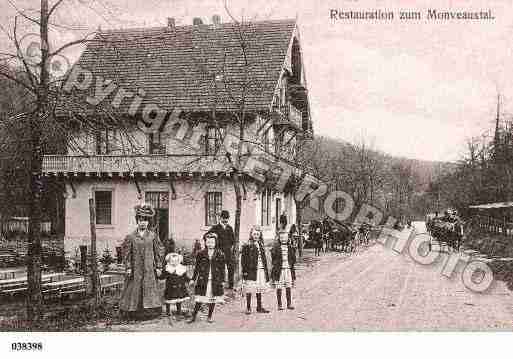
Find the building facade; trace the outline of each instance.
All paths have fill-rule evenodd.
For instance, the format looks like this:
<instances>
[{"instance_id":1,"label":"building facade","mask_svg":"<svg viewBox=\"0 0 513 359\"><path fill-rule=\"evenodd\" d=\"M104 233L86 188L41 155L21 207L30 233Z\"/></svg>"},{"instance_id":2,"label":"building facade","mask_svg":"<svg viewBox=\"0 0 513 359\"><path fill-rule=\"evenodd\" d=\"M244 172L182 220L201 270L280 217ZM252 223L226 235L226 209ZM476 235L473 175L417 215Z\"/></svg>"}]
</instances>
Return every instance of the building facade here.
<instances>
[{"instance_id":1,"label":"building facade","mask_svg":"<svg viewBox=\"0 0 513 359\"><path fill-rule=\"evenodd\" d=\"M154 225L161 239L173 238L178 246L190 249L195 239L201 239L204 233L218 221L221 210L226 208L231 214L230 222L234 224L236 201L233 180L236 175L243 188L240 233L241 242L248 238L250 227L256 224L263 226L265 241L271 241L274 237L279 215L286 214L290 223L297 221L293 187L277 188L260 176L242 166L235 166L233 160L264 154L276 165L293 163L299 144L313 135L297 22L289 20L258 22L244 24L222 23L203 24L200 20L189 26L175 27L173 19L168 19L168 27L108 31L99 35L102 41L92 42L83 53L72 72L78 68L91 83L90 87L85 86L83 77L76 76L68 103L60 106L59 117L79 122L67 154L44 156L43 174L65 182L65 250L68 257L77 254L79 245L87 245L90 240L90 220L89 199L94 198L98 251L107 248L114 252L126 234L135 228L134 206L142 202L150 202L158 210ZM127 126L101 126L93 131L80 125L79 116L91 116L106 124L113 117L127 119ZM134 102L120 100L120 92L141 94L141 88L146 95L140 98L139 109L134 110ZM99 87L107 95L97 102ZM154 108L157 120L151 118L148 108ZM76 106L80 98L86 103L85 107ZM115 84L115 90L108 92L110 84ZM230 136L238 141L229 142Z\"/></svg>"}]
</instances>

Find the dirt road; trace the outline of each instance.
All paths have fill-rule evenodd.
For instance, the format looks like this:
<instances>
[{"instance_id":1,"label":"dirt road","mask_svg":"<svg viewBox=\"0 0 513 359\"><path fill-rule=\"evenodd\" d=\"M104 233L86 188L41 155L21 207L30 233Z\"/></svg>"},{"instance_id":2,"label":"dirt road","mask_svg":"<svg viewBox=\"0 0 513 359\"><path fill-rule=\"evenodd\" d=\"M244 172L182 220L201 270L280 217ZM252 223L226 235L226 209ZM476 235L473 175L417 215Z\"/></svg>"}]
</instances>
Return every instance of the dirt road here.
<instances>
[{"instance_id":1,"label":"dirt road","mask_svg":"<svg viewBox=\"0 0 513 359\"><path fill-rule=\"evenodd\" d=\"M271 291L264 296L264 303L271 313L244 315L244 305L240 297L218 309L215 314L215 323L209 325L202 316L196 323L188 325L183 320L170 326L166 318L142 323L112 327L113 330L215 331L296 331L413 330L513 330L513 306L512 295L502 282L498 282L485 294L474 293L464 286L458 273L449 279L441 275L441 267L436 265L421 265L412 260L407 253L400 254L381 244L377 243L352 256L331 253L323 256L318 260L313 259L299 266L297 286L292 294L296 310L276 311L275 292ZM416 223L418 230L423 230L423 223ZM408 236L410 231L404 230L400 236Z\"/></svg>"}]
</instances>

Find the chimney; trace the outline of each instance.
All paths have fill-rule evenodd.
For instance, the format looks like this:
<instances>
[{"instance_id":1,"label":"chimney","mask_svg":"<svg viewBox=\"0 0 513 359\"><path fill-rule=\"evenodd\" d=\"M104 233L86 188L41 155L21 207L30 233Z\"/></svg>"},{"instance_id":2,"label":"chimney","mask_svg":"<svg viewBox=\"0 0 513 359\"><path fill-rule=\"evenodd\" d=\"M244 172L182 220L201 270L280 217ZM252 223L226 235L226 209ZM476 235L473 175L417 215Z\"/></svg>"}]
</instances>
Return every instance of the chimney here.
<instances>
[{"instance_id":1,"label":"chimney","mask_svg":"<svg viewBox=\"0 0 513 359\"><path fill-rule=\"evenodd\" d=\"M196 18L193 18L193 25L197 26L198 25L202 25L203 23L202 19L198 17L194 17Z\"/></svg>"},{"instance_id":2,"label":"chimney","mask_svg":"<svg viewBox=\"0 0 513 359\"><path fill-rule=\"evenodd\" d=\"M212 17L212 25L213 23L215 27L218 27L220 25L221 21L221 17L219 15L215 14Z\"/></svg>"},{"instance_id":3,"label":"chimney","mask_svg":"<svg viewBox=\"0 0 513 359\"><path fill-rule=\"evenodd\" d=\"M168 17L167 20L167 24L168 28L174 30L175 28L175 19L171 17Z\"/></svg>"}]
</instances>

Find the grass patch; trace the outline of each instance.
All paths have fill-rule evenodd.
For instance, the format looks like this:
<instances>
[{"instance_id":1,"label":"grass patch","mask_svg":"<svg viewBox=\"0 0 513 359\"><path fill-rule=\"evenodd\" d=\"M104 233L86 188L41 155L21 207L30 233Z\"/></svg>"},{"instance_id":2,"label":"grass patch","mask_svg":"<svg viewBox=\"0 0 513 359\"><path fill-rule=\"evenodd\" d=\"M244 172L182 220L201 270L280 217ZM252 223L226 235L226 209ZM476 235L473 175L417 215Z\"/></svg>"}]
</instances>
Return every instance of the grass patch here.
<instances>
[{"instance_id":1,"label":"grass patch","mask_svg":"<svg viewBox=\"0 0 513 359\"><path fill-rule=\"evenodd\" d=\"M0 331L43 331L47 332L64 331L80 331L91 330L85 328L96 325L100 321L104 323L107 329L110 325L122 323L119 312L118 304L119 296L103 297L98 308L94 309L91 299L87 298L62 303L56 302L49 302L44 304L42 320L36 323L29 322L26 317L26 310L24 302L14 302L3 305L0 309Z\"/></svg>"}]
</instances>

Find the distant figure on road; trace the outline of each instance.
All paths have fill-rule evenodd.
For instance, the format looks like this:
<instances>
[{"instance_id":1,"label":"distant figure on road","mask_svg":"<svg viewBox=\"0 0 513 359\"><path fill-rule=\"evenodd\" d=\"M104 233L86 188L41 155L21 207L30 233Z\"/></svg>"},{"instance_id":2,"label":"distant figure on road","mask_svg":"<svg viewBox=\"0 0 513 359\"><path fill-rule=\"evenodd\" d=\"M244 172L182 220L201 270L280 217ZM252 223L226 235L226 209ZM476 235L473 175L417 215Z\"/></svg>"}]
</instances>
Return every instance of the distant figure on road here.
<instances>
[{"instance_id":1,"label":"distant figure on road","mask_svg":"<svg viewBox=\"0 0 513 359\"><path fill-rule=\"evenodd\" d=\"M332 232L332 228L330 223L328 219L328 217L325 217L322 223L322 230L323 248L324 252L330 251L329 250L329 249L331 242Z\"/></svg>"},{"instance_id":2,"label":"distant figure on road","mask_svg":"<svg viewBox=\"0 0 513 359\"><path fill-rule=\"evenodd\" d=\"M320 222L316 221L312 221L310 232L309 239L314 247L314 252L315 256L319 256L322 248L323 243L322 236L322 230Z\"/></svg>"}]
</instances>

